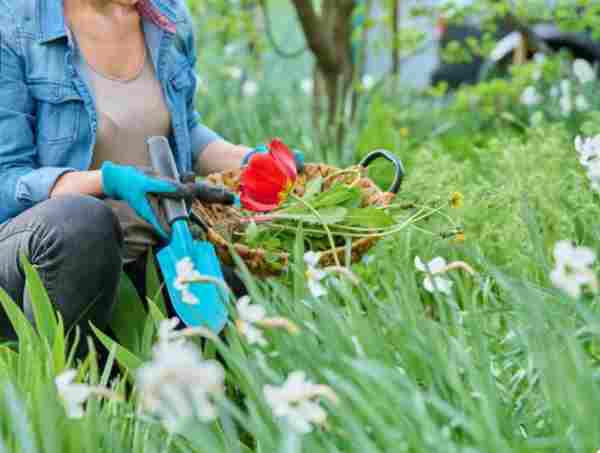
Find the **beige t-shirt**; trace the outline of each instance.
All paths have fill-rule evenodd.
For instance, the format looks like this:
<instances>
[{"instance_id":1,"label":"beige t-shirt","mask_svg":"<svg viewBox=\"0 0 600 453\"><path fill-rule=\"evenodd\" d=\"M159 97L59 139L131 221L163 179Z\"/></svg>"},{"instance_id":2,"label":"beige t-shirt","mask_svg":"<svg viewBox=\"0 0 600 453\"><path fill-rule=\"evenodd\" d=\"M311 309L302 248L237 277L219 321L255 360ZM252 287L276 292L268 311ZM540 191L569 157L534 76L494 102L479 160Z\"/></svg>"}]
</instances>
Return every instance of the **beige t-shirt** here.
<instances>
[{"instance_id":1,"label":"beige t-shirt","mask_svg":"<svg viewBox=\"0 0 600 453\"><path fill-rule=\"evenodd\" d=\"M160 84L156 76L148 51L147 56L138 74L133 78L126 80L119 80L103 75L87 64L89 79L95 93L98 116L98 130L91 169L99 169L104 161L108 160L121 164L147 168L151 166L146 144L146 139L151 136L168 136L171 128L171 118L165 102ZM151 246L156 245L158 238L152 227L137 215L126 203L112 200L107 200L119 218L124 234L125 241L124 258L125 262L133 261Z\"/></svg>"}]
</instances>

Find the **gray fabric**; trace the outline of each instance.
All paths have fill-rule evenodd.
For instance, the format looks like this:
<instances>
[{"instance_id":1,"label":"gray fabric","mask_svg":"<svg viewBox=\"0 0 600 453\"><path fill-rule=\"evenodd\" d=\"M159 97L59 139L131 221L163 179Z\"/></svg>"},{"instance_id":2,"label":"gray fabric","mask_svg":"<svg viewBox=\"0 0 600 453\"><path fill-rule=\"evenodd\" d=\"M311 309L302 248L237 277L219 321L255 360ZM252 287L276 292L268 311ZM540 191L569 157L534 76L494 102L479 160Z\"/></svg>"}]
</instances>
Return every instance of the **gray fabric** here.
<instances>
[{"instance_id":1,"label":"gray fabric","mask_svg":"<svg viewBox=\"0 0 600 453\"><path fill-rule=\"evenodd\" d=\"M101 328L108 324L116 294L121 267L122 233L116 217L104 202L90 196L76 195L53 198L38 204L12 219L0 225L0 285L24 311L32 321L32 307L25 292L25 279L18 257L22 252L36 268L56 308L60 313L67 329L79 324L84 335L88 333L90 321ZM0 336L4 338L14 338L14 332L4 311L0 309Z\"/></svg>"},{"instance_id":2,"label":"gray fabric","mask_svg":"<svg viewBox=\"0 0 600 453\"><path fill-rule=\"evenodd\" d=\"M124 238L123 257L123 263L129 263L135 261L153 247L160 245L161 240L151 224L140 218L126 202L111 200L106 200L106 202L111 208L118 219L122 229ZM154 208L160 221L161 212L158 208L158 200L152 199L151 204ZM162 228L166 228L165 223Z\"/></svg>"},{"instance_id":3,"label":"gray fabric","mask_svg":"<svg viewBox=\"0 0 600 453\"><path fill-rule=\"evenodd\" d=\"M98 169L104 161L112 161L116 163L137 166L151 166L146 145L146 139L151 136L169 136L171 125L170 115L164 100L160 85L156 77L150 59L146 57L143 68L137 76L127 81L114 80L100 74L90 67L88 72L95 95L98 114L98 130L91 169Z\"/></svg>"},{"instance_id":4,"label":"gray fabric","mask_svg":"<svg viewBox=\"0 0 600 453\"><path fill-rule=\"evenodd\" d=\"M99 73L88 65L86 71L95 95L99 121L98 126L97 140L95 144L91 169L98 169L104 161L111 161L116 163L141 167L151 167L146 145L146 139L151 136L169 136L171 125L170 115L164 100L160 85L155 75L151 59L147 57L139 73L132 79L125 81L114 80ZM150 224L141 218L125 203L108 199L108 203L118 218L123 230L124 238L123 260L126 264L134 261L144 254L149 248L158 244L159 238Z\"/></svg>"}]
</instances>

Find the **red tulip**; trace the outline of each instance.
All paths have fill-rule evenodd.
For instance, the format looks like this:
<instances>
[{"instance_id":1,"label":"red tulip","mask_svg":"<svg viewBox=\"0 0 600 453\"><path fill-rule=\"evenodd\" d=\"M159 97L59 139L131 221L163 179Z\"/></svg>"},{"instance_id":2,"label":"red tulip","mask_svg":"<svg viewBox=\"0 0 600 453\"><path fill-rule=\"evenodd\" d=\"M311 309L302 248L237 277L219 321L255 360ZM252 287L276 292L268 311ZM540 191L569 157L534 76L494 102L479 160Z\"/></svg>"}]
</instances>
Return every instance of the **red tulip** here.
<instances>
[{"instance_id":1,"label":"red tulip","mask_svg":"<svg viewBox=\"0 0 600 453\"><path fill-rule=\"evenodd\" d=\"M257 153L252 156L247 166L243 171L241 177L241 194L240 199L244 209L260 212L270 211L275 209L286 200L293 188L297 175L296 166L292 152L279 140L274 140L268 145L269 151L265 153Z\"/></svg>"}]
</instances>

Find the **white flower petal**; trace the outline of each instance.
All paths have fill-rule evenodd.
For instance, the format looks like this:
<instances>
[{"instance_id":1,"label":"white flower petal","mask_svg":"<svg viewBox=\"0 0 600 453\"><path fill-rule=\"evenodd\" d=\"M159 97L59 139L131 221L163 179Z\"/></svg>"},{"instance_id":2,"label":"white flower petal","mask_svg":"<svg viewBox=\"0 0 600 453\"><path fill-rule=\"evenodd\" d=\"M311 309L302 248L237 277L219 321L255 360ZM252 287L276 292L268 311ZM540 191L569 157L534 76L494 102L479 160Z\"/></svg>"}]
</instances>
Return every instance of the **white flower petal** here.
<instances>
[{"instance_id":1,"label":"white flower petal","mask_svg":"<svg viewBox=\"0 0 600 453\"><path fill-rule=\"evenodd\" d=\"M521 96L520 100L522 104L529 107L537 105L542 102L542 98L534 86L528 86L523 92Z\"/></svg>"},{"instance_id":2,"label":"white flower petal","mask_svg":"<svg viewBox=\"0 0 600 453\"><path fill-rule=\"evenodd\" d=\"M576 97L575 102L575 106L577 110L577 111L582 112L588 111L590 109L590 105L586 98L583 94L581 94Z\"/></svg>"},{"instance_id":3,"label":"white flower petal","mask_svg":"<svg viewBox=\"0 0 600 453\"><path fill-rule=\"evenodd\" d=\"M245 297L240 299L236 305L238 313L240 319L249 323L256 323L262 320L266 317L266 311L264 307L258 304L250 304L250 299L247 297Z\"/></svg>"},{"instance_id":4,"label":"white flower petal","mask_svg":"<svg viewBox=\"0 0 600 453\"><path fill-rule=\"evenodd\" d=\"M436 257L436 258L429 262L428 265L430 272L434 274L442 271L446 268L447 264L446 260L444 258L440 257Z\"/></svg>"},{"instance_id":5,"label":"white flower petal","mask_svg":"<svg viewBox=\"0 0 600 453\"><path fill-rule=\"evenodd\" d=\"M252 345L257 344L261 346L265 346L268 344L265 338L264 338L262 330L258 328L247 322L242 321L237 324L241 334L246 338L248 344Z\"/></svg>"},{"instance_id":6,"label":"white flower petal","mask_svg":"<svg viewBox=\"0 0 600 453\"><path fill-rule=\"evenodd\" d=\"M55 383L59 396L61 399L65 408L68 418L80 418L84 416L83 404L91 395L92 392L91 387L85 384L73 383L77 373L75 370L69 369L58 375L55 379Z\"/></svg>"},{"instance_id":7,"label":"white flower petal","mask_svg":"<svg viewBox=\"0 0 600 453\"><path fill-rule=\"evenodd\" d=\"M573 72L581 84L583 84L594 81L596 77L595 71L588 61L581 59L576 59L573 64Z\"/></svg>"},{"instance_id":8,"label":"white flower petal","mask_svg":"<svg viewBox=\"0 0 600 453\"><path fill-rule=\"evenodd\" d=\"M224 369L217 361L204 361L199 351L193 344L186 342L173 342L154 347L152 361L146 363L139 368L136 375L136 383L143 407L159 416L167 428L175 429L179 421L196 413L203 419L214 418L216 411L213 406L212 399L223 392Z\"/></svg>"},{"instance_id":9,"label":"white flower petal","mask_svg":"<svg viewBox=\"0 0 600 453\"><path fill-rule=\"evenodd\" d=\"M77 374L77 371L73 369L68 369L55 377L55 384L59 390L59 391L63 388L72 383L75 378Z\"/></svg>"},{"instance_id":10,"label":"white flower petal","mask_svg":"<svg viewBox=\"0 0 600 453\"><path fill-rule=\"evenodd\" d=\"M277 387L270 385L264 385L263 392L266 400L275 416L283 418L290 428L300 434L305 434L313 430L313 424L321 424L326 420L327 416L325 411L316 400L322 392L320 386L315 385L310 381L306 379L306 374L302 371L294 371L288 375L288 377L281 387Z\"/></svg>"},{"instance_id":11,"label":"white flower petal","mask_svg":"<svg viewBox=\"0 0 600 453\"><path fill-rule=\"evenodd\" d=\"M316 267L318 266L321 254L313 251L309 251L304 254L304 261L307 266L312 267Z\"/></svg>"},{"instance_id":12,"label":"white flower petal","mask_svg":"<svg viewBox=\"0 0 600 453\"><path fill-rule=\"evenodd\" d=\"M310 433L313 429L312 425L306 420L303 418L294 414L295 415L289 415L285 417L286 422L291 429L298 434L302 434L301 435Z\"/></svg>"},{"instance_id":13,"label":"white flower petal","mask_svg":"<svg viewBox=\"0 0 600 453\"><path fill-rule=\"evenodd\" d=\"M316 424L320 424L324 423L327 417L327 413L318 403L308 400L302 400L297 406L297 411L302 418L308 421Z\"/></svg>"},{"instance_id":14,"label":"white flower petal","mask_svg":"<svg viewBox=\"0 0 600 453\"><path fill-rule=\"evenodd\" d=\"M310 279L308 281L308 287L310 292L314 298L319 298L327 294L327 289L318 280Z\"/></svg>"},{"instance_id":15,"label":"white flower petal","mask_svg":"<svg viewBox=\"0 0 600 453\"><path fill-rule=\"evenodd\" d=\"M415 256L414 262L416 269L423 272L427 272L427 269L424 263L419 256Z\"/></svg>"},{"instance_id":16,"label":"white flower petal","mask_svg":"<svg viewBox=\"0 0 600 453\"><path fill-rule=\"evenodd\" d=\"M568 95L563 95L560 99L560 104L561 112L563 116L567 117L571 115L573 110L573 106L571 97Z\"/></svg>"},{"instance_id":17,"label":"white flower petal","mask_svg":"<svg viewBox=\"0 0 600 453\"><path fill-rule=\"evenodd\" d=\"M314 89L314 83L312 79L306 79L302 80L300 85L303 92L308 95L312 94Z\"/></svg>"},{"instance_id":18,"label":"white flower petal","mask_svg":"<svg viewBox=\"0 0 600 453\"><path fill-rule=\"evenodd\" d=\"M452 293L453 282L446 278L439 276L434 276L433 278L428 276L423 280L423 285L426 290L431 293L439 292L450 296Z\"/></svg>"},{"instance_id":19,"label":"white flower petal","mask_svg":"<svg viewBox=\"0 0 600 453\"><path fill-rule=\"evenodd\" d=\"M256 95L259 91L259 86L256 82L249 80L248 80L243 83L242 88L242 92L243 96L248 97L252 97Z\"/></svg>"}]
</instances>

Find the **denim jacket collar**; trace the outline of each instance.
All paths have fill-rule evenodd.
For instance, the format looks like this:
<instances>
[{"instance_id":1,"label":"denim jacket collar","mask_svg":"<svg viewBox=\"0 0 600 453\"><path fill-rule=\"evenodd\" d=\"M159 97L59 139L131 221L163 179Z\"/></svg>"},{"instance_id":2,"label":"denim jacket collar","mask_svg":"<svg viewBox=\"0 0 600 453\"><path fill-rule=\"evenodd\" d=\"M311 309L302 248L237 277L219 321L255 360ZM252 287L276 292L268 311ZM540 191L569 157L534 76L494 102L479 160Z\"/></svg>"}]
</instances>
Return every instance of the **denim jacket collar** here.
<instances>
[{"instance_id":1,"label":"denim jacket collar","mask_svg":"<svg viewBox=\"0 0 600 453\"><path fill-rule=\"evenodd\" d=\"M40 43L47 43L62 38L68 37L68 31L65 25L65 21L63 5L63 0L40 0L37 2L38 10L36 11L39 27ZM175 34L177 18L173 8L169 5L177 0L140 0L135 6L144 18L149 20L164 31Z\"/></svg>"}]
</instances>

